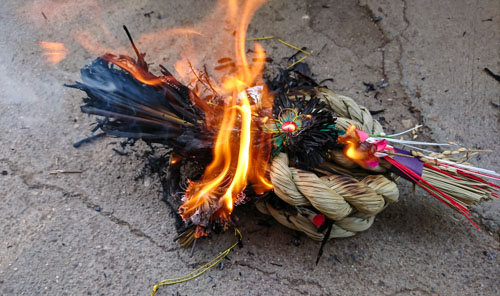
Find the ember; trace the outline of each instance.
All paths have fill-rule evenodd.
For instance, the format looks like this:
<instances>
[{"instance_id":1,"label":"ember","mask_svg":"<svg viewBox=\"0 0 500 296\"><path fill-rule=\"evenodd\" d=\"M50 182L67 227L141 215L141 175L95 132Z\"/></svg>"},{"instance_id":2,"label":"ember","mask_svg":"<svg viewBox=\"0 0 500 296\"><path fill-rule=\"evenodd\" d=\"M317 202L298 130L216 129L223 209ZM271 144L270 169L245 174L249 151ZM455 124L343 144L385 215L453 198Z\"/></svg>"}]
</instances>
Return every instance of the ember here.
<instances>
[{"instance_id":1,"label":"ember","mask_svg":"<svg viewBox=\"0 0 500 296\"><path fill-rule=\"evenodd\" d=\"M56 42L50 42L40 41L39 43L40 47L44 50L43 54L46 58L47 62L51 63L52 64L57 64L66 58L67 54L67 51L64 45L64 44Z\"/></svg>"},{"instance_id":2,"label":"ember","mask_svg":"<svg viewBox=\"0 0 500 296\"><path fill-rule=\"evenodd\" d=\"M362 140L360 134L354 125L350 125L345 134L338 138L338 142L345 145L344 152L347 158L353 160L358 164L363 167L375 167L378 163L377 159L375 155L376 150L376 146L371 144L372 143L365 142L366 138Z\"/></svg>"},{"instance_id":3,"label":"ember","mask_svg":"<svg viewBox=\"0 0 500 296\"><path fill-rule=\"evenodd\" d=\"M283 131L287 133L294 132L297 128L297 124L295 122L291 121L287 121L283 123L281 127Z\"/></svg>"}]
</instances>

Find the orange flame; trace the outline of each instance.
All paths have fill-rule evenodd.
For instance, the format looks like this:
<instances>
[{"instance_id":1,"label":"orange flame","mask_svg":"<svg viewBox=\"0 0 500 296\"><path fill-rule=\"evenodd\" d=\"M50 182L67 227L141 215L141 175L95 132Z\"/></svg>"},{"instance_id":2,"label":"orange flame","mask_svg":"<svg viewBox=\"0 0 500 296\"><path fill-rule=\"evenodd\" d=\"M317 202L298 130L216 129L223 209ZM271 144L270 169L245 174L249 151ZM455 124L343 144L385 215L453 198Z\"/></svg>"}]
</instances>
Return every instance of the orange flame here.
<instances>
[{"instance_id":1,"label":"orange flame","mask_svg":"<svg viewBox=\"0 0 500 296\"><path fill-rule=\"evenodd\" d=\"M219 125L211 123L219 129L213 153L213 161L206 169L201 181L191 183L186 192L186 200L179 210L184 219L192 219L195 224L199 221L202 225L208 221L218 220L227 221L235 205L243 197L242 193L250 181L254 190L259 193L272 189L272 185L266 176L267 165L270 149L270 140L268 136L259 130L254 121L252 111L258 107L252 104L246 90L262 81L262 74L264 66L265 54L263 48L258 44L253 48L257 56L254 60L261 61L252 65L248 63L245 48L246 30L254 13L265 1L248 0L242 5L237 1L230 1L227 6L226 16L233 22L238 21L235 35L230 37L234 39L234 52L236 64L241 66L236 73L228 77L223 78L221 83L216 86L217 91L226 96L223 118ZM262 93L261 103L269 105L270 98L265 95L265 89ZM252 149L256 142L264 146L260 149ZM196 236L205 235L205 232L198 229Z\"/></svg>"},{"instance_id":2,"label":"orange flame","mask_svg":"<svg viewBox=\"0 0 500 296\"><path fill-rule=\"evenodd\" d=\"M338 143L346 145L343 152L348 159L352 160L361 166L365 168L367 162L376 158L374 155L376 151L376 147L369 143L365 142L361 142L360 137L357 132L355 126L351 124L346 131L344 135L338 137Z\"/></svg>"},{"instance_id":3,"label":"orange flame","mask_svg":"<svg viewBox=\"0 0 500 296\"><path fill-rule=\"evenodd\" d=\"M365 158L364 154L358 151L358 147L359 147L361 143L360 142L359 137L356 132L356 128L354 125L350 125L347 130L345 135L339 140L339 142L346 145L344 152L347 157L352 160L359 161Z\"/></svg>"},{"instance_id":4,"label":"orange flame","mask_svg":"<svg viewBox=\"0 0 500 296\"><path fill-rule=\"evenodd\" d=\"M56 42L50 42L40 41L39 43L40 47L44 50L42 54L45 56L47 62L51 63L52 64L57 64L67 57L67 50L64 45L64 44Z\"/></svg>"},{"instance_id":5,"label":"orange flame","mask_svg":"<svg viewBox=\"0 0 500 296\"><path fill-rule=\"evenodd\" d=\"M176 44L175 48L184 56L171 56L175 69L185 83L190 83L192 102L204 110L206 115L205 126L217 130L217 134L212 161L206 168L201 180L190 183L186 191L184 204L178 209L185 220L190 219L197 225L196 236L205 235L204 227L212 220L228 221L235 205L242 200L245 188L250 184L255 192L261 194L273 188L266 174L271 148L270 135L263 132L259 125L262 120L255 120L256 113L264 114L263 118L271 118L272 98L263 87L259 93L259 100L249 96L246 90L257 85L264 85L262 74L266 58L263 48L257 43L254 47L252 63L247 59L245 45L247 28L254 14L268 0L220 0L213 12L198 24L188 28L172 28L144 34L135 41L142 48L156 49L164 44ZM99 17L95 26L112 46L95 38L95 34L89 29L71 30L73 37L90 52L100 55L110 52L126 53L131 48L116 46L117 41L104 24L103 18ZM215 61L229 60L233 68L225 74L217 72L210 74L210 91L225 99L212 108L212 102L199 94L204 91L197 88L200 81L194 69L202 69L203 65L215 64ZM128 72L144 84L157 85L168 83L168 76L157 76L150 73L130 58L124 55L115 56L106 54L102 58L117 65ZM63 44L45 47L47 43L39 43L47 51L47 55L51 62L60 62L67 54ZM94 5L93 0L83 0L90 5ZM67 9L67 6L58 6L54 9ZM178 161L177 157L172 163Z\"/></svg>"}]
</instances>

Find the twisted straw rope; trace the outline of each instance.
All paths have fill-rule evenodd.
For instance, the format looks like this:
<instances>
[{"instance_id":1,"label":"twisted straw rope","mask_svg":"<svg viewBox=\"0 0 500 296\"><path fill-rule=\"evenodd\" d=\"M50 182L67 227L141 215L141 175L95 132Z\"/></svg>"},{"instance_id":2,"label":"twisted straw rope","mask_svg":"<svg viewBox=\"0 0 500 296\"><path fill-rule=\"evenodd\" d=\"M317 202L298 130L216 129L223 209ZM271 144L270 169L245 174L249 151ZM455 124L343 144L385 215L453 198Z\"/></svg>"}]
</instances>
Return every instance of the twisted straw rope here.
<instances>
[{"instance_id":1,"label":"twisted straw rope","mask_svg":"<svg viewBox=\"0 0 500 296\"><path fill-rule=\"evenodd\" d=\"M337 119L336 123L337 127L346 130L350 123L354 125L359 129L369 134L377 134L383 132L383 129L379 122L374 119L366 107L360 106L352 99L346 96L339 95L327 88L319 87L314 89L314 97L317 98L326 103L329 108L337 114ZM305 92L300 92L300 96L310 97L311 93ZM294 96L289 97L293 100Z\"/></svg>"},{"instance_id":2,"label":"twisted straw rope","mask_svg":"<svg viewBox=\"0 0 500 296\"><path fill-rule=\"evenodd\" d=\"M317 213L309 208L311 206L334 222L329 238L348 237L367 229L372 225L376 214L383 210L389 203L397 201L399 194L396 184L382 175L369 175L365 172L361 180L345 175L336 175L324 172L325 176L319 177L314 173L289 166L287 154L281 153L273 159L270 171L270 175L275 194L285 202L295 207L295 212L275 208L268 202L257 203L257 207L262 213L271 215L280 223L289 228L303 232L314 240L323 240L324 234L318 231L318 227L312 222ZM366 107L361 107L350 98L338 95L326 88L316 88L314 97L320 98L331 109L338 115L337 122L338 127L345 130L349 124L353 124L359 129L371 134L384 131L381 126L371 115ZM332 151L330 158L342 167L350 169L358 166L335 151ZM382 167L374 170L379 172L386 171ZM344 169L339 168L340 171L349 172ZM300 95L309 96L308 92Z\"/></svg>"}]
</instances>

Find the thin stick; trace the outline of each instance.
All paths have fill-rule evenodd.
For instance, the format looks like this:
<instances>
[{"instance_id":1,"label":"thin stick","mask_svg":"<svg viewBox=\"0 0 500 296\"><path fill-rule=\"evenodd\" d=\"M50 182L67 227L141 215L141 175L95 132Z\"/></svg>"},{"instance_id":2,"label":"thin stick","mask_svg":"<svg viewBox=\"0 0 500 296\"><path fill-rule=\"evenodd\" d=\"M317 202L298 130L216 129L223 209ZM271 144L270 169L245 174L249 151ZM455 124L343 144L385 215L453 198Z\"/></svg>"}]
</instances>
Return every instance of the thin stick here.
<instances>
[{"instance_id":1,"label":"thin stick","mask_svg":"<svg viewBox=\"0 0 500 296\"><path fill-rule=\"evenodd\" d=\"M309 55L311 55L311 53L302 49L298 47L293 45L286 42L281 39L278 39L279 42L285 44L287 46L302 52L303 53Z\"/></svg>"},{"instance_id":2,"label":"thin stick","mask_svg":"<svg viewBox=\"0 0 500 296\"><path fill-rule=\"evenodd\" d=\"M51 174L57 174L62 173L71 174L82 173L82 171L80 170L68 170L58 169L56 170L52 170L48 173Z\"/></svg>"},{"instance_id":3,"label":"thin stick","mask_svg":"<svg viewBox=\"0 0 500 296\"><path fill-rule=\"evenodd\" d=\"M412 149L417 150L431 154L429 153L437 153L434 151L430 151L432 150L425 149L411 145L407 144L401 144L404 146L408 147Z\"/></svg>"},{"instance_id":4,"label":"thin stick","mask_svg":"<svg viewBox=\"0 0 500 296\"><path fill-rule=\"evenodd\" d=\"M414 127L405 131L398 133L385 136L387 137L394 137L402 135L417 129L423 126L424 125L418 125Z\"/></svg>"},{"instance_id":5,"label":"thin stick","mask_svg":"<svg viewBox=\"0 0 500 296\"><path fill-rule=\"evenodd\" d=\"M188 64L192 72L200 83L204 85L206 88L210 88L215 94L215 95L219 95L207 80L208 84L208 86L202 79L198 74L197 76L197 74L189 60L188 59ZM205 69L205 76L206 74L206 67ZM208 78L208 75L207 76Z\"/></svg>"},{"instance_id":6,"label":"thin stick","mask_svg":"<svg viewBox=\"0 0 500 296\"><path fill-rule=\"evenodd\" d=\"M128 28L124 25L123 24L123 29L124 29L129 39L134 50L136 54L139 59L141 58L141 56L137 48L129 31L128 32Z\"/></svg>"},{"instance_id":7,"label":"thin stick","mask_svg":"<svg viewBox=\"0 0 500 296\"><path fill-rule=\"evenodd\" d=\"M488 150L490 149L486 150L481 150L473 149L469 149L466 151L463 152L481 152L490 153L494 151L492 150Z\"/></svg>"},{"instance_id":8,"label":"thin stick","mask_svg":"<svg viewBox=\"0 0 500 296\"><path fill-rule=\"evenodd\" d=\"M385 67L385 48L381 48L382 58L382 63L381 67L382 69L383 81L388 82L388 78L386 74Z\"/></svg>"},{"instance_id":9,"label":"thin stick","mask_svg":"<svg viewBox=\"0 0 500 296\"><path fill-rule=\"evenodd\" d=\"M384 139L388 141L389 142L391 142L403 144L417 145L432 146L449 146L451 145L446 143L442 143L422 142L418 141L402 140L389 138L383 137L369 137L372 139L378 140L382 140Z\"/></svg>"},{"instance_id":10,"label":"thin stick","mask_svg":"<svg viewBox=\"0 0 500 296\"><path fill-rule=\"evenodd\" d=\"M195 248L197 240L198 239L194 239L190 253L189 257L192 257L194 253Z\"/></svg>"},{"instance_id":11,"label":"thin stick","mask_svg":"<svg viewBox=\"0 0 500 296\"><path fill-rule=\"evenodd\" d=\"M85 143L91 142L92 141L98 138L102 137L106 135L107 134L103 132L89 137L81 140L79 141L74 143L73 146L74 148L78 148L79 147Z\"/></svg>"},{"instance_id":12,"label":"thin stick","mask_svg":"<svg viewBox=\"0 0 500 296\"><path fill-rule=\"evenodd\" d=\"M295 62L289 66L288 65L287 69L291 69L293 67L297 64L301 62L307 58L307 56L305 56Z\"/></svg>"},{"instance_id":13,"label":"thin stick","mask_svg":"<svg viewBox=\"0 0 500 296\"><path fill-rule=\"evenodd\" d=\"M214 93L216 96L220 96L219 95L217 92L212 86L210 82L210 75L209 77L208 72L205 64L204 66L204 75L206 82L210 88ZM191 68L193 67L190 64Z\"/></svg>"},{"instance_id":14,"label":"thin stick","mask_svg":"<svg viewBox=\"0 0 500 296\"><path fill-rule=\"evenodd\" d=\"M276 37L272 36L266 36L264 37L251 38L245 40L247 41L255 41L266 40L273 39Z\"/></svg>"},{"instance_id":15,"label":"thin stick","mask_svg":"<svg viewBox=\"0 0 500 296\"><path fill-rule=\"evenodd\" d=\"M333 225L333 221L331 220L329 220L329 225L326 233L325 234L321 243L321 245L317 255L316 261L316 265L318 265L320 259L323 253L323 249L327 241L329 240L331 232Z\"/></svg>"}]
</instances>

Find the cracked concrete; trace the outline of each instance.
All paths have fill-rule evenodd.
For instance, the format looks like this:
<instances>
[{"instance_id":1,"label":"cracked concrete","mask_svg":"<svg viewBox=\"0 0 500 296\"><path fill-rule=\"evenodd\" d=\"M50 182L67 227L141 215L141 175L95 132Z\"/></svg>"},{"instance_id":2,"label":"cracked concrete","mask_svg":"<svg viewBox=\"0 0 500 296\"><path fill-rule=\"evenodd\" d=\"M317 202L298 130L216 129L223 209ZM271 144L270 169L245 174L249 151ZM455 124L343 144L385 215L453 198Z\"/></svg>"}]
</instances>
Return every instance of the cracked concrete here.
<instances>
[{"instance_id":1,"label":"cracked concrete","mask_svg":"<svg viewBox=\"0 0 500 296\"><path fill-rule=\"evenodd\" d=\"M160 201L157 181L153 179L133 181L142 164L137 156L144 147L129 156L119 156L111 150L115 139L101 139L74 150L72 143L89 135L89 126L94 120L78 112L82 94L61 86L77 79L79 69L96 57L74 42L75 31L89 29L96 41L110 47L128 47L128 42L120 26L124 24L136 35L170 27L194 24L213 6L213 1L123 1L119 3L84 0L72 5L65 5L58 1L41 0L37 1L4 1L0 4L2 31L0 47L0 127L0 171L7 171L0 178L0 294L7 295L147 295L154 283L164 278L184 275L211 259L233 241L230 233L199 241L193 257L175 243L174 219L166 205ZM387 132L403 130L402 120L425 124L425 139L460 142L468 147L499 148L499 109L491 104L500 98L500 85L482 71L485 66L500 73L499 48L500 3L492 0L477 1L472 5L467 1L295 1L275 0L265 5L257 13L249 29L250 37L273 35L300 46L307 46L312 55L307 59L318 79L334 78L331 88L355 99L372 110L386 109L378 116ZM352 238L328 242L319 266L314 265L318 244L292 233L247 205L237 209L245 246L235 249L225 264L190 282L160 290L157 295L302 295L499 295L498 275L500 219L498 202L487 203L474 210L483 230L477 232L465 219L449 212L419 190L414 196L409 185L401 181L401 201L380 214L371 229ZM169 66L177 58L181 40L158 41L155 45L140 49L148 52L149 61ZM68 57L55 67L45 63L37 46L40 40L63 42L68 46ZM288 64L280 58L292 55L294 51L273 41L263 41L263 47L277 63ZM390 83L375 99L373 93L364 93L363 82L377 83L383 79ZM498 170L500 161L497 152L474 160L478 165ZM53 169L82 170L81 174L48 174Z\"/></svg>"}]
</instances>

